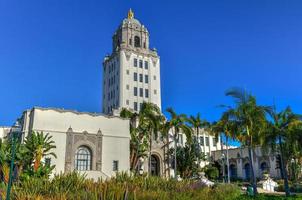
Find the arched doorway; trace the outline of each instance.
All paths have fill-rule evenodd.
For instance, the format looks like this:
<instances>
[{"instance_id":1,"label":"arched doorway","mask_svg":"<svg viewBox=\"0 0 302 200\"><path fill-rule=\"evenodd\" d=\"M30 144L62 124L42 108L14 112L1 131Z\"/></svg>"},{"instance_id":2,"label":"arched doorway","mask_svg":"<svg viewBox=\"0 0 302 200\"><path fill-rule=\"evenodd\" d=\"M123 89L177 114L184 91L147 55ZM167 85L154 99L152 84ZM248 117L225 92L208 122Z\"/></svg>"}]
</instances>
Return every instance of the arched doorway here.
<instances>
[{"instance_id":1,"label":"arched doorway","mask_svg":"<svg viewBox=\"0 0 302 200\"><path fill-rule=\"evenodd\" d=\"M233 178L237 178L237 168L235 164L231 164L230 167L230 177Z\"/></svg>"},{"instance_id":2,"label":"arched doorway","mask_svg":"<svg viewBox=\"0 0 302 200\"><path fill-rule=\"evenodd\" d=\"M251 164L247 163L244 165L245 179L249 180L251 175L250 166L250 165Z\"/></svg>"},{"instance_id":3,"label":"arched doorway","mask_svg":"<svg viewBox=\"0 0 302 200\"><path fill-rule=\"evenodd\" d=\"M151 168L150 172L151 170L151 175L154 176L160 176L160 161L158 157L159 156L154 155L151 155Z\"/></svg>"}]
</instances>

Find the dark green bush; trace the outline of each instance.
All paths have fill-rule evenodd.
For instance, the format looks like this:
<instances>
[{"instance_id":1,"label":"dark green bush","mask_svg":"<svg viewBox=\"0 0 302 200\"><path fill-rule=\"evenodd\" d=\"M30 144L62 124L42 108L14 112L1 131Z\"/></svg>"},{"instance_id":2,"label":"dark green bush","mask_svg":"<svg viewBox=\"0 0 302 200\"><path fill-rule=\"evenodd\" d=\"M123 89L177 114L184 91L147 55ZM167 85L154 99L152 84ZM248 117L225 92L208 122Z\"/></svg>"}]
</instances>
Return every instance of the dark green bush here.
<instances>
[{"instance_id":1,"label":"dark green bush","mask_svg":"<svg viewBox=\"0 0 302 200\"><path fill-rule=\"evenodd\" d=\"M219 175L219 171L216 167L212 166L207 166L205 169L205 174L208 179L214 180L218 179Z\"/></svg>"}]
</instances>

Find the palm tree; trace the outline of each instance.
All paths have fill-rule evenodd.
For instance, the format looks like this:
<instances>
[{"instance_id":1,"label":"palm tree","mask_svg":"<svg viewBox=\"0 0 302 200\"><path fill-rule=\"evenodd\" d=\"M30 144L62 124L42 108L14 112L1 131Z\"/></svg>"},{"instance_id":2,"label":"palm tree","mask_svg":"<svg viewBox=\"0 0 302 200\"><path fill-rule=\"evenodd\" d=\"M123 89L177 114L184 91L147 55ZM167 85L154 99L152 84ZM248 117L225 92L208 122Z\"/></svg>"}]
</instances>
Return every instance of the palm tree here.
<instances>
[{"instance_id":1,"label":"palm tree","mask_svg":"<svg viewBox=\"0 0 302 200\"><path fill-rule=\"evenodd\" d=\"M256 99L253 95L248 94L243 90L236 88L234 88L227 91L226 95L234 98L235 102L235 109L234 107L235 115L235 121L240 130L238 138L242 143L248 147L249 161L251 172L254 195L258 194L257 193L256 179L253 168L253 164L252 149L257 143L261 137L267 124L266 113L270 113L272 107L261 106L257 105Z\"/></svg>"},{"instance_id":2,"label":"palm tree","mask_svg":"<svg viewBox=\"0 0 302 200\"><path fill-rule=\"evenodd\" d=\"M145 153L148 147L148 144L142 129L139 128L138 121L139 114L135 112L133 112L125 108L123 108L120 114L121 117L129 119L130 131L130 137L131 135L130 144L130 170L135 170L136 173L139 158L147 156L145 154Z\"/></svg>"},{"instance_id":3,"label":"palm tree","mask_svg":"<svg viewBox=\"0 0 302 200\"><path fill-rule=\"evenodd\" d=\"M162 147L164 151L164 155L166 158L164 159L166 163L166 167L165 174L167 170L168 172L168 176L170 179L170 156L169 147L171 143L170 138L169 131L170 133L170 125L169 121L165 121L162 125L162 126L161 130L162 136L164 143L163 147Z\"/></svg>"},{"instance_id":4,"label":"palm tree","mask_svg":"<svg viewBox=\"0 0 302 200\"><path fill-rule=\"evenodd\" d=\"M158 137L158 134L162 126L163 121L164 123L164 118L158 106L152 103L146 102L145 101L142 105L139 116L139 123L142 128L143 129L147 132L149 140L149 173L151 176L151 158L152 144L152 140L155 139L155 141Z\"/></svg>"},{"instance_id":5,"label":"palm tree","mask_svg":"<svg viewBox=\"0 0 302 200\"><path fill-rule=\"evenodd\" d=\"M125 108L123 108L120 114L121 117L130 119L130 132L131 136L130 147L130 170L137 170L138 162L140 158L145 157L148 150L149 166L149 174L151 174L151 160L152 140L153 138L157 139L159 130L160 130L161 124L164 120L162 115L158 106L152 103L144 102L139 112L133 112Z\"/></svg>"},{"instance_id":6,"label":"palm tree","mask_svg":"<svg viewBox=\"0 0 302 200\"><path fill-rule=\"evenodd\" d=\"M188 120L189 124L190 124L196 134L197 140L197 142L198 150L200 150L200 146L199 139L200 129L207 128L209 127L209 123L205 120L202 120L200 117L200 113L197 113L196 117L195 117L191 115L189 119ZM200 166L200 162L199 158L197 159L198 167ZM205 154L205 151L204 152Z\"/></svg>"},{"instance_id":7,"label":"palm tree","mask_svg":"<svg viewBox=\"0 0 302 200\"><path fill-rule=\"evenodd\" d=\"M171 119L168 121L168 125L172 133L174 141L174 171L175 169L174 176L175 180L177 176L177 154L176 149L177 151L177 146L179 134L181 132L185 134L188 142L192 141L191 140L191 136L192 130L189 126L186 125L187 119L186 115L184 114L177 115L175 111L171 108L169 108L166 110L170 115Z\"/></svg>"},{"instance_id":8,"label":"palm tree","mask_svg":"<svg viewBox=\"0 0 302 200\"><path fill-rule=\"evenodd\" d=\"M215 137L218 137L217 133L218 134L223 132L226 139L226 151L227 169L227 173L228 183L230 183L230 170L229 161L228 142L229 138L235 139L238 131L238 129L235 119L236 121L236 113L234 109L230 108L228 110L223 113L220 120L214 125L213 124L213 128L215 135Z\"/></svg>"},{"instance_id":9,"label":"palm tree","mask_svg":"<svg viewBox=\"0 0 302 200\"><path fill-rule=\"evenodd\" d=\"M272 120L270 124L270 128L267 134L264 139L264 143L269 145L274 151L277 143L279 147L281 165L281 169L284 180L285 191L287 196L291 195L290 194L288 182L288 176L286 166L289 160L293 154L296 141L291 135L292 128L300 124L301 124L301 116L297 115L293 113L290 107L288 107L284 110L278 113L276 110L275 106L271 113ZM289 151L291 155L285 155L286 153L285 149L287 146Z\"/></svg>"},{"instance_id":10,"label":"palm tree","mask_svg":"<svg viewBox=\"0 0 302 200\"><path fill-rule=\"evenodd\" d=\"M52 139L52 136L49 136L49 133L45 134L42 132L32 132L25 140L25 147L28 153L30 154L31 160L34 164L34 172L36 172L40 166L42 158L46 156L50 156L50 155L56 158L56 155L52 150L57 147L54 145L54 141L50 140Z\"/></svg>"}]
</instances>

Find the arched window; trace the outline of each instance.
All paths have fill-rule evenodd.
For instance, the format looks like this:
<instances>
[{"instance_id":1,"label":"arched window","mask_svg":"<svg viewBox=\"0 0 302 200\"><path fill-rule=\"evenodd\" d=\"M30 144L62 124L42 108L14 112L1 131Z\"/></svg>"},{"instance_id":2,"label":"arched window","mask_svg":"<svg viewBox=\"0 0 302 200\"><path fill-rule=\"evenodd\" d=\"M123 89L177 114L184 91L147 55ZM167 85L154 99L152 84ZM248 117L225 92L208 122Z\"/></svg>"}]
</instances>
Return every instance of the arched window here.
<instances>
[{"instance_id":1,"label":"arched window","mask_svg":"<svg viewBox=\"0 0 302 200\"><path fill-rule=\"evenodd\" d=\"M89 149L85 146L80 146L77 150L75 156L75 169L79 171L86 171L91 170L91 153L90 149Z\"/></svg>"},{"instance_id":2,"label":"arched window","mask_svg":"<svg viewBox=\"0 0 302 200\"><path fill-rule=\"evenodd\" d=\"M134 46L136 47L140 47L141 46L140 42L140 38L137 36L135 36L134 39Z\"/></svg>"},{"instance_id":3,"label":"arched window","mask_svg":"<svg viewBox=\"0 0 302 200\"><path fill-rule=\"evenodd\" d=\"M260 166L261 171L264 172L268 170L268 167L266 162L262 162Z\"/></svg>"}]
</instances>

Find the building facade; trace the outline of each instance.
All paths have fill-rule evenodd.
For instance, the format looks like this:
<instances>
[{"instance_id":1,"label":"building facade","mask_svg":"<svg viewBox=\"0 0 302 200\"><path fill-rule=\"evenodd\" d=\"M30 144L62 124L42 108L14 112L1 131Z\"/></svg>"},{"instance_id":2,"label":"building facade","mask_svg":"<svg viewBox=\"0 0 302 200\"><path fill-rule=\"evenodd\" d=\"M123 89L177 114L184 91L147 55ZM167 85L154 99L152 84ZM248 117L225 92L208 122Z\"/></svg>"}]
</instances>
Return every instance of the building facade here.
<instances>
[{"instance_id":1,"label":"building facade","mask_svg":"<svg viewBox=\"0 0 302 200\"><path fill-rule=\"evenodd\" d=\"M130 146L129 121L115 116L108 116L100 114L79 112L60 109L40 108L34 108L24 112L22 116L19 120L20 121L23 140L33 132L41 132L48 133L52 138L55 143L56 147L53 151L58 157L51 157L43 158L48 160L49 164L56 166L53 172L55 174L69 172L75 170L82 173L86 173L88 178L105 178L113 176L118 171L128 171L130 167L129 161L130 151Z\"/></svg>"},{"instance_id":2,"label":"building facade","mask_svg":"<svg viewBox=\"0 0 302 200\"><path fill-rule=\"evenodd\" d=\"M11 127L6 127L2 126L1 128L0 126L0 139L3 138L4 138L9 134Z\"/></svg>"},{"instance_id":3,"label":"building facade","mask_svg":"<svg viewBox=\"0 0 302 200\"><path fill-rule=\"evenodd\" d=\"M150 42L149 33L146 27L134 18L134 13L130 10L127 18L123 20L121 24L113 35L112 48L112 53L104 58L103 65L103 103L102 108L104 113L108 114L112 114L114 109L125 108L131 109L138 112L143 102L152 102L161 108L160 74L160 59L155 49L150 49Z\"/></svg>"},{"instance_id":4,"label":"building facade","mask_svg":"<svg viewBox=\"0 0 302 200\"><path fill-rule=\"evenodd\" d=\"M277 178L281 178L281 173L278 164L278 154L270 152L270 150L265 151L259 147L255 147L252 152L253 162L253 168L255 176L259 179L263 178L263 174L268 173L270 177ZM248 148L236 148L228 150L229 158L229 165L230 177L233 179L240 179L247 180L251 178L251 169L249 161L248 152ZM212 157L213 161L217 163L220 166L225 165L225 171L227 171L226 160L226 150L220 150L218 151L212 151ZM222 171L222 166L221 169Z\"/></svg>"}]
</instances>

